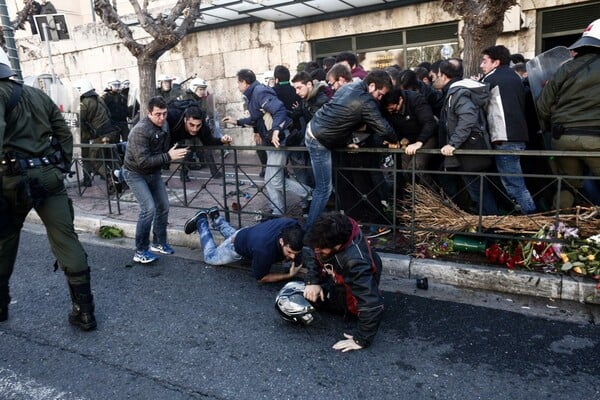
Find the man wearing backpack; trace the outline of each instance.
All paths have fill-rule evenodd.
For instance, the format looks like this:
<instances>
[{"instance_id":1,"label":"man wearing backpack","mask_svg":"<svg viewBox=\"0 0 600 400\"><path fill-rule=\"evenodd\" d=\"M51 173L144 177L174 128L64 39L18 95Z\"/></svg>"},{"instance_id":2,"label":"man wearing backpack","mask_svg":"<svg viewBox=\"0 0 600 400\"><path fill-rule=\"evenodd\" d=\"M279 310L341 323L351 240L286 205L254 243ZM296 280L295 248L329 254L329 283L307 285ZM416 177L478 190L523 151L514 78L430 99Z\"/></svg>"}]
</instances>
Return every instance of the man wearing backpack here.
<instances>
[{"instance_id":1,"label":"man wearing backpack","mask_svg":"<svg viewBox=\"0 0 600 400\"><path fill-rule=\"evenodd\" d=\"M200 153L202 146L230 145L232 141L232 137L228 135L224 135L220 138L214 137L206 121L206 114L197 105L192 105L182 110L181 108L170 106L168 108L167 121L170 127L171 143L178 143L180 147L184 147L191 146L190 152L186 157L186 161L192 152ZM187 182L190 181L189 175L189 167L184 164L181 167L181 179Z\"/></svg>"},{"instance_id":2,"label":"man wearing backpack","mask_svg":"<svg viewBox=\"0 0 600 400\"><path fill-rule=\"evenodd\" d=\"M218 116L214 106L214 96L210 95L207 89L207 84L205 80L201 78L195 78L190 81L189 88L182 96L180 96L178 101L171 102L175 108L182 108L179 104L183 102L183 108L188 106L190 101L193 101L198 108L206 115L204 123L211 132L212 136L218 139L222 137L219 125ZM219 170L213 152L200 150L196 151L198 143L193 139L188 143L192 148L185 161L192 162L196 159L198 164L188 166L183 164L180 176L182 181L189 182L189 169L199 169L202 167L201 163L207 163L212 177L216 178L220 177Z\"/></svg>"},{"instance_id":3,"label":"man wearing backpack","mask_svg":"<svg viewBox=\"0 0 600 400\"><path fill-rule=\"evenodd\" d=\"M7 320L10 301L9 282L18 252L21 230L26 217L33 207L44 223L52 252L57 260L54 266L62 268L67 279L72 301L72 310L68 318L70 323L85 331L96 329L93 298L90 282L90 272L85 251L78 238L73 225L73 209L64 185L63 174L71 166L73 147L73 136L55 103L41 90L28 86L22 86L9 78L15 75L4 51L0 49L0 322ZM31 287L23 288L23 296L16 308L23 314L39 311L31 301L35 298Z\"/></svg>"},{"instance_id":4,"label":"man wearing backpack","mask_svg":"<svg viewBox=\"0 0 600 400\"><path fill-rule=\"evenodd\" d=\"M489 85L490 95L487 114L489 132L493 149L507 151L520 151L525 150L529 135L527 120L525 114L525 88L520 78L510 67L510 52L506 47L500 45L488 47L484 50L480 67L484 75L481 79L482 83ZM501 175L500 179L510 200L515 202L518 210L524 214L536 213L536 206L523 178L519 155L495 155L495 162L496 168Z\"/></svg>"}]
</instances>

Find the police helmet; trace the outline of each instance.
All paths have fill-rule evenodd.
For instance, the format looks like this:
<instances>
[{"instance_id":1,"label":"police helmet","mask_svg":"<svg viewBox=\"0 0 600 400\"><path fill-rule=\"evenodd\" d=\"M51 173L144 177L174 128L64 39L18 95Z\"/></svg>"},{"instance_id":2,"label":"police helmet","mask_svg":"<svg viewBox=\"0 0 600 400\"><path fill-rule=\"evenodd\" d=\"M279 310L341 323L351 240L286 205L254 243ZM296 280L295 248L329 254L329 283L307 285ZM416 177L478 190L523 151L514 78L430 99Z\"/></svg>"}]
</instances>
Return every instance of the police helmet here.
<instances>
[{"instance_id":1,"label":"police helmet","mask_svg":"<svg viewBox=\"0 0 600 400\"><path fill-rule=\"evenodd\" d=\"M589 46L594 47L600 47L600 19L597 19L588 25L588 26L583 33L581 38L577 40L574 44L569 47L569 50L575 50L581 47Z\"/></svg>"},{"instance_id":2,"label":"police helmet","mask_svg":"<svg viewBox=\"0 0 600 400\"><path fill-rule=\"evenodd\" d=\"M164 81L172 81L173 79L172 77L166 74L160 74L157 79L157 81L159 84Z\"/></svg>"},{"instance_id":3,"label":"police helmet","mask_svg":"<svg viewBox=\"0 0 600 400\"><path fill-rule=\"evenodd\" d=\"M283 320L297 324L308 325L314 322L315 318L315 309L311 303L305 299L303 294L305 286L304 282L292 281L286 284L279 292L276 298L275 307Z\"/></svg>"},{"instance_id":4,"label":"police helmet","mask_svg":"<svg viewBox=\"0 0 600 400\"><path fill-rule=\"evenodd\" d=\"M121 89L128 89L130 85L130 81L127 79L125 79L121 81Z\"/></svg>"},{"instance_id":5,"label":"police helmet","mask_svg":"<svg viewBox=\"0 0 600 400\"><path fill-rule=\"evenodd\" d=\"M95 90L92 84L89 80L82 79L73 83L73 87L79 92L80 96L90 91L91 91Z\"/></svg>"},{"instance_id":6,"label":"police helmet","mask_svg":"<svg viewBox=\"0 0 600 400\"><path fill-rule=\"evenodd\" d=\"M108 90L112 90L116 91L120 90L121 86L121 82L117 79L110 79L106 84L105 89Z\"/></svg>"},{"instance_id":7,"label":"police helmet","mask_svg":"<svg viewBox=\"0 0 600 400\"><path fill-rule=\"evenodd\" d=\"M274 81L275 77L274 76L274 71L272 70L267 70L263 75L263 80L265 85L269 85L270 80L271 81Z\"/></svg>"},{"instance_id":8,"label":"police helmet","mask_svg":"<svg viewBox=\"0 0 600 400\"><path fill-rule=\"evenodd\" d=\"M16 75L16 73L12 70L10 61L9 60L7 55L4 50L0 47L0 79L7 78Z\"/></svg>"},{"instance_id":9,"label":"police helmet","mask_svg":"<svg viewBox=\"0 0 600 400\"><path fill-rule=\"evenodd\" d=\"M193 92L198 88L206 88L207 86L207 84L205 80L200 78L193 78L190 83L190 87Z\"/></svg>"}]
</instances>

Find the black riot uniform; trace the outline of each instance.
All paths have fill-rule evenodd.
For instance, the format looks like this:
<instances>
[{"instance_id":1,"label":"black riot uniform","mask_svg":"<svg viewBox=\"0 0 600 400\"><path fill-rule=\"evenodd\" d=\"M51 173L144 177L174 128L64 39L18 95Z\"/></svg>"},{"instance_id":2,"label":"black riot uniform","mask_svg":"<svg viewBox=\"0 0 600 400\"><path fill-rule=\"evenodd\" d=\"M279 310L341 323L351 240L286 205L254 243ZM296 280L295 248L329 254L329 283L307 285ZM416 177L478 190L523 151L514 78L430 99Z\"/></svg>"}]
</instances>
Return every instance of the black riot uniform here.
<instances>
[{"instance_id":1,"label":"black riot uniform","mask_svg":"<svg viewBox=\"0 0 600 400\"><path fill-rule=\"evenodd\" d=\"M18 249L21 229L28 213L33 207L45 225L52 252L56 259L55 268L60 267L66 275L73 305L68 322L84 330L96 329L93 299L90 284L90 272L87 262L87 256L75 232L73 222L74 217L72 204L67 195L63 180L65 171L70 168L73 148L73 137L55 103L41 90L27 86L23 86L9 79L14 73L9 66L7 56L1 52L0 57L0 288L0 322L8 319L9 293L9 280L13 271Z\"/></svg>"}]
</instances>

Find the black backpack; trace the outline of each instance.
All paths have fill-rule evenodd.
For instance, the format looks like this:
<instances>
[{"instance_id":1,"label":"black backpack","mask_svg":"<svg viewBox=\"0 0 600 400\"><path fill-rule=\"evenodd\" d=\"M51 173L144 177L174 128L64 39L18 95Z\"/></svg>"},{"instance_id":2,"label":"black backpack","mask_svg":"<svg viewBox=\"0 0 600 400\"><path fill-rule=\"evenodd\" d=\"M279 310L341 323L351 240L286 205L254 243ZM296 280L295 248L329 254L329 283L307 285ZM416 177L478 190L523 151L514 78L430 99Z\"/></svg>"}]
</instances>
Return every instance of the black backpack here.
<instances>
[{"instance_id":1,"label":"black backpack","mask_svg":"<svg viewBox=\"0 0 600 400\"><path fill-rule=\"evenodd\" d=\"M198 106L197 100L189 99L183 100L173 99L167 103L167 120L170 127L178 126L182 119L185 111L190 107L194 106Z\"/></svg>"}]
</instances>

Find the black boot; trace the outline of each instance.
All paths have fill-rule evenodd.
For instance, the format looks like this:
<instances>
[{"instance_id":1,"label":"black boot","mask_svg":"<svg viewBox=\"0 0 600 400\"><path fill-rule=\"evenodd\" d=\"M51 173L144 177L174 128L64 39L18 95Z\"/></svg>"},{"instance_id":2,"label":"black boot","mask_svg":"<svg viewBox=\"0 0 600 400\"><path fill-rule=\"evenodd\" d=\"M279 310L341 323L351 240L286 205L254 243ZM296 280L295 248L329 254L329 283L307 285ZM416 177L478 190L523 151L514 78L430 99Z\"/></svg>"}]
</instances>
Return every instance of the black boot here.
<instances>
[{"instance_id":1,"label":"black boot","mask_svg":"<svg viewBox=\"0 0 600 400\"><path fill-rule=\"evenodd\" d=\"M6 321L8 318L8 307L11 299L9 295L8 280L0 277L0 322Z\"/></svg>"},{"instance_id":2,"label":"black boot","mask_svg":"<svg viewBox=\"0 0 600 400\"><path fill-rule=\"evenodd\" d=\"M90 283L75 285L68 283L72 301L72 310L69 316L69 323L73 325L78 326L81 330L88 331L96 329L97 323L94 314L94 309L93 296L91 293Z\"/></svg>"},{"instance_id":3,"label":"black boot","mask_svg":"<svg viewBox=\"0 0 600 400\"><path fill-rule=\"evenodd\" d=\"M189 168L185 167L187 166L182 166L180 172L180 178L182 182L190 182L191 180L189 176Z\"/></svg>"}]
</instances>

